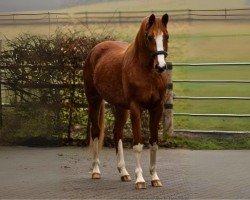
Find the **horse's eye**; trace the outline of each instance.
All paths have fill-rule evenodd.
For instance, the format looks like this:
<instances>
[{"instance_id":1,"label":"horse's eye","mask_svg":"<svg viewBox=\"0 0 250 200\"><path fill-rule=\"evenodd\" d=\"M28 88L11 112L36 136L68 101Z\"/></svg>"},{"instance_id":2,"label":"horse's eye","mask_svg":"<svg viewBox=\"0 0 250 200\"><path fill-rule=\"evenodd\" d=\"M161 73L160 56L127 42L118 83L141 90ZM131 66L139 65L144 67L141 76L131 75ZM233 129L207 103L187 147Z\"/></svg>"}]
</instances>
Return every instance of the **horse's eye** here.
<instances>
[{"instance_id":1,"label":"horse's eye","mask_svg":"<svg viewBox=\"0 0 250 200\"><path fill-rule=\"evenodd\" d=\"M150 35L148 35L147 38L150 42L151 39L152 41L154 37Z\"/></svg>"},{"instance_id":2,"label":"horse's eye","mask_svg":"<svg viewBox=\"0 0 250 200\"><path fill-rule=\"evenodd\" d=\"M169 38L169 35L165 35L162 37L166 40L170 39Z\"/></svg>"}]
</instances>

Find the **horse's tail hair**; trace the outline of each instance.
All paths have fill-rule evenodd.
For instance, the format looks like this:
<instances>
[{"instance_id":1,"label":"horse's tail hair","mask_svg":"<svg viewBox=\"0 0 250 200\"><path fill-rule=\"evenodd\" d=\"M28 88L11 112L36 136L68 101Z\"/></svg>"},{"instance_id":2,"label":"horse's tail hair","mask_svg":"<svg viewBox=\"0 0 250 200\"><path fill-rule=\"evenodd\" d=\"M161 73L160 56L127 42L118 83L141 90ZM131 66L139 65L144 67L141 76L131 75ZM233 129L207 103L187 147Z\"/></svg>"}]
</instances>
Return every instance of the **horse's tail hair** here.
<instances>
[{"instance_id":1,"label":"horse's tail hair","mask_svg":"<svg viewBox=\"0 0 250 200\"><path fill-rule=\"evenodd\" d=\"M100 129L99 142L99 148L100 150L103 146L104 141L105 129L105 117L104 119L105 115L104 117L105 113L105 104L103 100L100 107L99 120Z\"/></svg>"},{"instance_id":2,"label":"horse's tail hair","mask_svg":"<svg viewBox=\"0 0 250 200\"><path fill-rule=\"evenodd\" d=\"M105 129L105 117L104 119L105 111L105 105L104 101L103 101L100 106L99 119L100 132L99 137L98 144L99 150L101 150L103 146L104 141ZM93 140L91 134L91 124L90 122L89 132L88 132L90 140L89 141L89 148L93 153Z\"/></svg>"}]
</instances>

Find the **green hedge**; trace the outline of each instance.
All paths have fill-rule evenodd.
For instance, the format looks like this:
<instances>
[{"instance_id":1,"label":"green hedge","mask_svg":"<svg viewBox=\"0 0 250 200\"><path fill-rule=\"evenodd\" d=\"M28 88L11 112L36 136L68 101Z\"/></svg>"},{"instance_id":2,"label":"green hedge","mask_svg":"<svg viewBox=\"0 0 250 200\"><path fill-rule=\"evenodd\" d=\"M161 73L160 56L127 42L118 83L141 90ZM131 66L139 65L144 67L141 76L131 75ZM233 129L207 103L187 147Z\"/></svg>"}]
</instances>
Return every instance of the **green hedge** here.
<instances>
[{"instance_id":1,"label":"green hedge","mask_svg":"<svg viewBox=\"0 0 250 200\"><path fill-rule=\"evenodd\" d=\"M8 40L1 54L0 61L0 65L2 72L2 83L9 91L9 96L2 101L9 103L8 107L3 107L2 113L3 121L3 125L1 128L1 141L18 144L29 138L41 137L50 140L55 140L61 143L66 137L67 140L78 139L82 140L86 138L87 114L87 105L83 89L83 68L85 59L89 51L98 43L111 38L104 36L92 37L77 33L66 33L58 32L53 36L49 37L25 34L19 36L12 40Z\"/></svg>"}]
</instances>

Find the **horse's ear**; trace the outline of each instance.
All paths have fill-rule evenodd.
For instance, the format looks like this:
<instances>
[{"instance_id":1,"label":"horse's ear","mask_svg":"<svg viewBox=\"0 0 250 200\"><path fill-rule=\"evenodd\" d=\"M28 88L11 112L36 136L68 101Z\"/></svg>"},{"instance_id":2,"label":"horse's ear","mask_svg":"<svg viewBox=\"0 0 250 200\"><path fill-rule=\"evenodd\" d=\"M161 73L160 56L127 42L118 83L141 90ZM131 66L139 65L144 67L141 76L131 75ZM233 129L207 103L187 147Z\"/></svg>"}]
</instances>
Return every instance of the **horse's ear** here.
<instances>
[{"instance_id":1,"label":"horse's ear","mask_svg":"<svg viewBox=\"0 0 250 200\"><path fill-rule=\"evenodd\" d=\"M162 18L162 22L164 26L168 26L167 25L169 18L168 14L167 13L163 15Z\"/></svg>"},{"instance_id":2,"label":"horse's ear","mask_svg":"<svg viewBox=\"0 0 250 200\"><path fill-rule=\"evenodd\" d=\"M155 21L155 15L153 14L151 14L148 20L147 28L150 28L152 26Z\"/></svg>"}]
</instances>

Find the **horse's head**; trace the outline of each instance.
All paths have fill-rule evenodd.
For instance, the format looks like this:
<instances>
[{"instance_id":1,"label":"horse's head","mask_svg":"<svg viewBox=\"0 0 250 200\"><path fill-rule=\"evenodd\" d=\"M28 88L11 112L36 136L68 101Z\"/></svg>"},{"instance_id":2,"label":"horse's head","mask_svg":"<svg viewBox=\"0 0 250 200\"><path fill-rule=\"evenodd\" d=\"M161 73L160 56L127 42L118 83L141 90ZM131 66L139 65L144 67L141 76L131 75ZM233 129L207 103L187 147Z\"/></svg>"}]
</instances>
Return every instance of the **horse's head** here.
<instances>
[{"instance_id":1,"label":"horse's head","mask_svg":"<svg viewBox=\"0 0 250 200\"><path fill-rule=\"evenodd\" d=\"M156 18L154 14L153 14L143 20L143 32L144 32L141 36L145 38L143 40L147 49L150 53L150 55L154 61L153 63L153 67L160 73L167 69L167 65L165 59L167 57L168 43L169 35L167 30L167 26L168 20L169 19L168 14L164 14L161 18Z\"/></svg>"}]
</instances>

